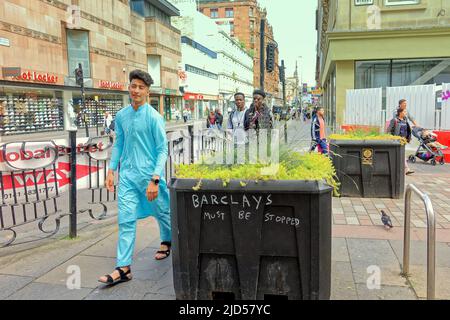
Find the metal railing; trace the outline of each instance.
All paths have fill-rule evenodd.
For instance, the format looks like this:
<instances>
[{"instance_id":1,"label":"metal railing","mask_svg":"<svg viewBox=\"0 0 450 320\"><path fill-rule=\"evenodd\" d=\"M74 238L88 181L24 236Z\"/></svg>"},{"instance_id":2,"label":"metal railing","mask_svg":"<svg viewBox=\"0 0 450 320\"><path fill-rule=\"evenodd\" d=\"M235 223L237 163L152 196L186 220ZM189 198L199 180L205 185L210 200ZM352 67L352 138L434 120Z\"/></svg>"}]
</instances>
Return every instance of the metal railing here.
<instances>
[{"instance_id":1,"label":"metal railing","mask_svg":"<svg viewBox=\"0 0 450 320\"><path fill-rule=\"evenodd\" d=\"M402 274L405 278L409 276L410 255L411 209L411 198L414 191L423 201L425 206L427 217L427 299L431 300L435 299L435 277L436 263L435 259L436 253L435 247L436 237L436 224L435 215L431 201L428 195L419 190L418 188L411 184L407 186L405 197L405 212L404 235L403 262L403 269Z\"/></svg>"}]
</instances>

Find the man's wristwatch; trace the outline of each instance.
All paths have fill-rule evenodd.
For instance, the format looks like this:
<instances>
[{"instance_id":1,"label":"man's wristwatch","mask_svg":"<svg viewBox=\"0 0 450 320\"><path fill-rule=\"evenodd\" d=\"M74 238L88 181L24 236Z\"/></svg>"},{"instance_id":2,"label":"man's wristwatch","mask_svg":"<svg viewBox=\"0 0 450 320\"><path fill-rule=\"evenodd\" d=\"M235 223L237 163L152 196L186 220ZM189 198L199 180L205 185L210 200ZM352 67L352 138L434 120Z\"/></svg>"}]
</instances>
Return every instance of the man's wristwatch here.
<instances>
[{"instance_id":1,"label":"man's wristwatch","mask_svg":"<svg viewBox=\"0 0 450 320\"><path fill-rule=\"evenodd\" d=\"M160 181L160 179L158 179L152 178L151 180L155 185L159 185Z\"/></svg>"}]
</instances>

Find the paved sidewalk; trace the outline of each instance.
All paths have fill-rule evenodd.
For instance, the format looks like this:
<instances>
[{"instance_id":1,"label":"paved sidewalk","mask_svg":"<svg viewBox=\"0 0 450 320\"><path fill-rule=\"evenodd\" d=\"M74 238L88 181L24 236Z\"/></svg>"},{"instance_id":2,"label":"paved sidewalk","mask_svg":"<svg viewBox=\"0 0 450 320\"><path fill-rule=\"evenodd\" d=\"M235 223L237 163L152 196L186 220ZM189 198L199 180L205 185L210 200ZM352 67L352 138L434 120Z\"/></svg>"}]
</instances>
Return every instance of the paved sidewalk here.
<instances>
[{"instance_id":1,"label":"paved sidewalk","mask_svg":"<svg viewBox=\"0 0 450 320\"><path fill-rule=\"evenodd\" d=\"M0 299L25 300L31 299L50 300L104 300L142 299L155 300L175 300L175 293L173 287L172 263L170 258L163 261L156 261L152 258L159 245L157 224L152 218L139 223L134 262L132 269L134 277L133 281L110 288L97 283L98 276L108 273L114 268L117 228L113 220L104 225L90 225L81 231L78 240L54 239L24 249L19 246L0 251ZM373 232L366 232L364 238L358 236L358 227L352 226L333 226L332 266L332 300L368 300L389 299L412 300L426 298L426 243L422 241L412 241L410 276L408 280L401 276L402 244L400 228L392 232L377 226L366 227ZM436 248L437 253L436 294L438 299L450 299L450 243L438 242ZM73 283L70 278L73 273L71 266L77 266L81 272L81 289L68 290L67 283ZM378 289L371 280L373 273L378 267L380 272L380 285Z\"/></svg>"}]
</instances>

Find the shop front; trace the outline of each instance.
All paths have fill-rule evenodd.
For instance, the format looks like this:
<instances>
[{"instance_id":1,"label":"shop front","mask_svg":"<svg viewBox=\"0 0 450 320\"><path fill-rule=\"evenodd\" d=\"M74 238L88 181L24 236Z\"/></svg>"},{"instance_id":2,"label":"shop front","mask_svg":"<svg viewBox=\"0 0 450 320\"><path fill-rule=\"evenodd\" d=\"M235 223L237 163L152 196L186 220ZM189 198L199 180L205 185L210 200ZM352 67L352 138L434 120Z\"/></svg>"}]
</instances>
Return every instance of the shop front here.
<instances>
[{"instance_id":1,"label":"shop front","mask_svg":"<svg viewBox=\"0 0 450 320\"><path fill-rule=\"evenodd\" d=\"M173 121L173 120L177 121L182 119L183 106L182 101L182 97L178 95L176 90L165 89L164 104L164 116L166 121Z\"/></svg>"},{"instance_id":2,"label":"shop front","mask_svg":"<svg viewBox=\"0 0 450 320\"><path fill-rule=\"evenodd\" d=\"M206 119L210 112L215 110L219 108L219 97L212 95L207 95L195 93L185 93L184 98L185 103L185 107L190 110L192 115L192 119L195 120Z\"/></svg>"},{"instance_id":3,"label":"shop front","mask_svg":"<svg viewBox=\"0 0 450 320\"><path fill-rule=\"evenodd\" d=\"M89 127L103 127L105 110L114 115L128 103L128 93L123 91L124 84L101 81L94 85L99 88L85 88L85 107L82 106L82 95L79 87L64 86L64 76L29 70L22 70L18 68L4 68L2 76L4 80L0 80L0 102L2 106L3 120L0 129L0 135L14 135L53 131L63 131L65 110L70 103L81 120L81 112L84 111L86 121ZM79 122L80 127L84 127L84 120Z\"/></svg>"}]
</instances>

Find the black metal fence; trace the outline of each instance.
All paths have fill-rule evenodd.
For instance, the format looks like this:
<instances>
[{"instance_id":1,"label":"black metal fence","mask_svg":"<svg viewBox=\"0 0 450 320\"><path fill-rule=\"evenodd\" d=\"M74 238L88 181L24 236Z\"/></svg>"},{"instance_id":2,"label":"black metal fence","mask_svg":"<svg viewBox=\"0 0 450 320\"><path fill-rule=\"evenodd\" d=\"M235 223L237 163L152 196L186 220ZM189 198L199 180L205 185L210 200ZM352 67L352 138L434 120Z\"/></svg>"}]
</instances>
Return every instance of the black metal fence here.
<instances>
[{"instance_id":1,"label":"black metal fence","mask_svg":"<svg viewBox=\"0 0 450 320\"><path fill-rule=\"evenodd\" d=\"M67 157L70 153L70 147L56 145L53 141L10 142L0 146L0 248L40 240L56 235L60 229L62 219L68 217L76 223L70 228L76 228L77 224L70 210L65 208L63 204L77 200L68 196L68 187L73 179L70 175L71 158L66 162L61 162L61 157ZM87 157L87 162L80 174L87 176L87 180L77 192L83 192L83 199L89 208L76 211L75 216L87 212L92 219L103 220L114 215L108 215L108 204L114 203L117 199L117 187L112 193L106 189L104 183L106 179L108 164L112 149L112 144L108 142L110 138L104 137L91 138L82 145L77 146L77 156ZM226 141L219 135L210 133L206 134L201 133L194 135L193 126L189 126L187 130L168 133L168 159L165 172L168 183L175 172L175 165L183 163L188 164L214 152L223 150ZM31 240L18 240L21 233L17 230L24 226L29 226L33 235ZM50 229L46 223L51 220L55 222ZM40 232L37 238L34 223ZM88 193L90 199L86 199ZM101 208L100 212L95 208ZM95 151L101 149L100 153Z\"/></svg>"}]
</instances>

